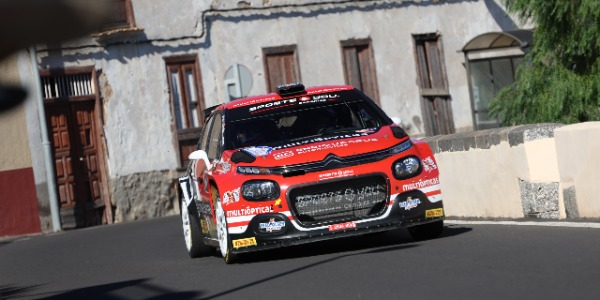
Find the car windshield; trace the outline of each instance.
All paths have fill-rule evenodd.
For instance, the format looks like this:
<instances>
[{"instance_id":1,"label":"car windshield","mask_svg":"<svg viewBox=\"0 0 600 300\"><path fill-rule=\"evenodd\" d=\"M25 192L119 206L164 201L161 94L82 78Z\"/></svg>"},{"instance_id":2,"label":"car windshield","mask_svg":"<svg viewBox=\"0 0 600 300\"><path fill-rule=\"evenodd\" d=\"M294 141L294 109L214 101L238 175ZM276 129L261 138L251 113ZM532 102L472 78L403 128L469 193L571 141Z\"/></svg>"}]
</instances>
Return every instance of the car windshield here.
<instances>
[{"instance_id":1,"label":"car windshield","mask_svg":"<svg viewBox=\"0 0 600 300\"><path fill-rule=\"evenodd\" d=\"M384 124L385 120L381 112L374 108L374 104L363 95L355 90L348 90L333 93L305 96L237 108L230 110L226 129L228 137L227 149L234 149L257 146L270 146L275 148L291 143L302 144L314 141L342 138L350 134L364 134L375 131Z\"/></svg>"}]
</instances>

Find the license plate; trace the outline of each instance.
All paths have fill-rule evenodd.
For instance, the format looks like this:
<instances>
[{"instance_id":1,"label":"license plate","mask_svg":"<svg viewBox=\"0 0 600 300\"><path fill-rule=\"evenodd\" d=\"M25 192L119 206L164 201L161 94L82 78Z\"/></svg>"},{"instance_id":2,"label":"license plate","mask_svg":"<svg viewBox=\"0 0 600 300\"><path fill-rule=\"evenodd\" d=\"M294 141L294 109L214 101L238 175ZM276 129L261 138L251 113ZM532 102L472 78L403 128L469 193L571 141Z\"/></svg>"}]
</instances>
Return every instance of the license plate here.
<instances>
[{"instance_id":1,"label":"license plate","mask_svg":"<svg viewBox=\"0 0 600 300\"><path fill-rule=\"evenodd\" d=\"M328 230L331 231L336 231L340 230L356 228L356 223L354 222L345 222L347 223L343 223L331 225L328 226Z\"/></svg>"}]
</instances>

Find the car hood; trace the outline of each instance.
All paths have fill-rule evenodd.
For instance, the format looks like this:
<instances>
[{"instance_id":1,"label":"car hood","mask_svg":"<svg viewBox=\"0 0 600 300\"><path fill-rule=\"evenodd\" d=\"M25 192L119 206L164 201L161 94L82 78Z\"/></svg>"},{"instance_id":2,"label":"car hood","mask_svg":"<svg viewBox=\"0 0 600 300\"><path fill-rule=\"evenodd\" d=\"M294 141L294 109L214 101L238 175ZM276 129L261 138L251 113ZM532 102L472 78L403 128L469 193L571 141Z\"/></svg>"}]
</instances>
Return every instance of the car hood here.
<instances>
[{"instance_id":1,"label":"car hood","mask_svg":"<svg viewBox=\"0 0 600 300\"><path fill-rule=\"evenodd\" d=\"M378 151L390 148L396 145L406 138L399 139L395 137L389 126L385 126L376 131L369 129L346 133L326 135L319 137L315 137L271 147L267 146L256 146L239 149L239 151L245 151L257 159L251 163L239 163L242 165L268 167L274 167L294 165L315 162L324 160L329 155L334 155L340 157L345 157Z\"/></svg>"}]
</instances>

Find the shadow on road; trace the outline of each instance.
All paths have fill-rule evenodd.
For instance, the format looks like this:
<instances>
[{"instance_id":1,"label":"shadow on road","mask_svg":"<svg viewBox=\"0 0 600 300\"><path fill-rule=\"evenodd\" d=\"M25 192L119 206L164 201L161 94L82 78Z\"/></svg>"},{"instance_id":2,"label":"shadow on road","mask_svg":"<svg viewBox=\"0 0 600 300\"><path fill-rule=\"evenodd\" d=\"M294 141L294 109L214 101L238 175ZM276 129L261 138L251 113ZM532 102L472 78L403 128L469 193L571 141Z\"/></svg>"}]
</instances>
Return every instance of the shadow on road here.
<instances>
[{"instance_id":1,"label":"shadow on road","mask_svg":"<svg viewBox=\"0 0 600 300\"><path fill-rule=\"evenodd\" d=\"M100 299L117 300L140 299L156 300L163 299L185 300L190 299L198 299L202 294L195 291L180 292L167 289L154 284L148 283L149 279L137 279L125 281L93 286L67 291L36 294L34 291L38 286L24 287L8 286L0 287L0 299L68 299Z\"/></svg>"},{"instance_id":2,"label":"shadow on road","mask_svg":"<svg viewBox=\"0 0 600 300\"><path fill-rule=\"evenodd\" d=\"M444 238L451 237L466 233L472 231L473 229L469 227L465 227L462 225L447 225L449 224L445 225L445 226L441 236L438 238Z\"/></svg>"},{"instance_id":3,"label":"shadow on road","mask_svg":"<svg viewBox=\"0 0 600 300\"><path fill-rule=\"evenodd\" d=\"M326 259L310 264L294 269L284 272L278 273L268 277L258 280L249 283L208 297L201 299L205 300L217 298L229 294L233 293L240 290L275 279L280 279L285 276L304 270L308 269L324 264L337 260L353 256L386 251L390 251L411 248L419 245L398 245L382 249L380 248L369 251L365 251L356 253L345 254ZM319 254L323 254L322 250Z\"/></svg>"},{"instance_id":4,"label":"shadow on road","mask_svg":"<svg viewBox=\"0 0 600 300\"><path fill-rule=\"evenodd\" d=\"M245 254L241 263L252 263L264 261L280 260L346 252L348 254L342 254L284 272L275 274L266 278L260 279L202 299L206 300L221 297L244 289L259 284L275 279L279 279L285 276L344 258L360 255L380 253L407 249L421 246L422 242L415 242L410 236L407 231L403 229L389 231L339 239L277 249ZM463 234L472 230L472 228L460 227L451 226L445 226L443 233L439 238L445 238Z\"/></svg>"},{"instance_id":5,"label":"shadow on road","mask_svg":"<svg viewBox=\"0 0 600 300\"><path fill-rule=\"evenodd\" d=\"M0 286L0 299L10 299L23 297L28 294L35 290L42 285L36 285L25 287L21 287L14 285L2 285L4 286Z\"/></svg>"},{"instance_id":6,"label":"shadow on road","mask_svg":"<svg viewBox=\"0 0 600 300\"><path fill-rule=\"evenodd\" d=\"M376 248L381 248L372 251L380 252L393 251L403 247L407 244L415 242L410 236L406 229L394 230L344 238L324 241L307 244L257 252L253 252L242 255L242 260L239 264L267 261L283 260L296 258L316 256L337 253L365 250ZM469 232L473 228L463 227L456 227L456 225L446 225L442 234L439 238L446 238L455 236Z\"/></svg>"}]
</instances>

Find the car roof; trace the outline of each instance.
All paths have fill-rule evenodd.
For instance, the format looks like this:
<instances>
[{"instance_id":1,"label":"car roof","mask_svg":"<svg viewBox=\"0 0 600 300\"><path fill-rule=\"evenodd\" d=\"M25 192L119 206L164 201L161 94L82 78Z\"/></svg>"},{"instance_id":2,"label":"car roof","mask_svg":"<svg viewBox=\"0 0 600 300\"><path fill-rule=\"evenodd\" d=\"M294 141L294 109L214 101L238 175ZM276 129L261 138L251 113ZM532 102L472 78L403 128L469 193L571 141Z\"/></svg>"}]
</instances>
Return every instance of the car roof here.
<instances>
[{"instance_id":1,"label":"car roof","mask_svg":"<svg viewBox=\"0 0 600 300\"><path fill-rule=\"evenodd\" d=\"M324 86L315 86L306 88L306 93L300 93L286 96L282 96L276 93L272 93L263 95L255 96L239 99L229 102L220 105L219 109L230 109L242 107L255 104L264 103L285 99L293 98L302 95L311 95L324 93L335 92L354 89L354 86L344 85L328 85Z\"/></svg>"}]
</instances>

